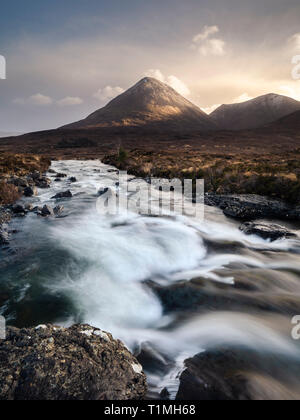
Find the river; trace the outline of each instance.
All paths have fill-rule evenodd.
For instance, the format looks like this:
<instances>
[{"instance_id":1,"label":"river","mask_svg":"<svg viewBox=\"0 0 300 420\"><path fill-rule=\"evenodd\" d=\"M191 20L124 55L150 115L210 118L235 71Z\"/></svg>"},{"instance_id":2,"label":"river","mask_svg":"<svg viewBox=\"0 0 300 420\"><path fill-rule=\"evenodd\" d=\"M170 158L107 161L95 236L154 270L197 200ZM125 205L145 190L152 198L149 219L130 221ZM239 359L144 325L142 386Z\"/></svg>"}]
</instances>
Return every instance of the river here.
<instances>
[{"instance_id":1,"label":"river","mask_svg":"<svg viewBox=\"0 0 300 420\"><path fill-rule=\"evenodd\" d=\"M276 380L284 377L284 386L289 388L287 381L300 389L300 380L292 366L299 365L300 355L299 343L291 338L291 318L300 314L300 240L294 239L271 242L255 236L247 236L239 230L239 223L227 218L217 208L205 207L205 220L174 214L154 217L125 212L115 216L109 216L96 209L97 190L117 183L119 174L113 168L98 161L60 161L52 163L52 169L69 175L60 182L53 182L50 189L40 190L37 197L22 200L37 205L65 205L62 217L43 219L32 213L12 221L12 228L18 232L13 235L10 248L0 252L0 312L10 324L20 327L51 323L67 326L76 323L87 323L108 331L121 340L137 355L143 348L164 369L160 369L150 363L145 366L149 384L149 397L157 396L166 386L174 400L179 386L179 375L184 367L184 360L206 350L224 346L237 346L259 354L269 354L278 370L282 360L286 361L284 371L276 373ZM57 193L71 188L74 198L57 201L51 198ZM147 185L144 180L130 180L142 189ZM298 235L300 227L288 225ZM77 177L77 182L70 184L69 176Z\"/></svg>"}]
</instances>

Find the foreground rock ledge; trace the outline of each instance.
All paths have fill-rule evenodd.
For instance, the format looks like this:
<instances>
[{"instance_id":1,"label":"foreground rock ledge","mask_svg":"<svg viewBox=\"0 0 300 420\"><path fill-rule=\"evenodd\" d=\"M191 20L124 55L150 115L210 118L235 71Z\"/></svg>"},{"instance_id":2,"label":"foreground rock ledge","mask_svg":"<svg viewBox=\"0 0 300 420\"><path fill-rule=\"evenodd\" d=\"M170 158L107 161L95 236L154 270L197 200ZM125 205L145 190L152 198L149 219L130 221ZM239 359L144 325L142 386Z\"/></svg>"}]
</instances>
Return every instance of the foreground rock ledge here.
<instances>
[{"instance_id":1,"label":"foreground rock ledge","mask_svg":"<svg viewBox=\"0 0 300 420\"><path fill-rule=\"evenodd\" d=\"M135 358L119 340L114 340L111 335L88 325L76 325L68 329L49 325L28 329L8 328L6 340L0 340L0 400L138 400L143 398L147 391L146 378L141 366Z\"/></svg>"}]
</instances>

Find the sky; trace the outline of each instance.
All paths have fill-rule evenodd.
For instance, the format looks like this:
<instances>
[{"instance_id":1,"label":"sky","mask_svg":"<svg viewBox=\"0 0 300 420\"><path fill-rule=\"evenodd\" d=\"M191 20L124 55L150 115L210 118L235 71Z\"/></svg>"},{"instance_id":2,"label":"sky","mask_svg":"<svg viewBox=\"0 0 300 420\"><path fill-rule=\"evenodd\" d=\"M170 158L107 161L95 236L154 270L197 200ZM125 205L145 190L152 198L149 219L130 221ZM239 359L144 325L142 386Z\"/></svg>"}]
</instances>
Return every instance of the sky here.
<instances>
[{"instance_id":1,"label":"sky","mask_svg":"<svg viewBox=\"0 0 300 420\"><path fill-rule=\"evenodd\" d=\"M153 76L173 87L190 100L209 113L222 103L241 102L266 93L278 93L300 100L300 81L292 77L294 56L300 55L300 0L173 0L42 0L12 0L1 5L0 26L0 55L6 59L6 79L1 79L1 59L0 64L0 132L25 132L56 128L62 125L81 119L101 107L145 76Z\"/></svg>"}]
</instances>

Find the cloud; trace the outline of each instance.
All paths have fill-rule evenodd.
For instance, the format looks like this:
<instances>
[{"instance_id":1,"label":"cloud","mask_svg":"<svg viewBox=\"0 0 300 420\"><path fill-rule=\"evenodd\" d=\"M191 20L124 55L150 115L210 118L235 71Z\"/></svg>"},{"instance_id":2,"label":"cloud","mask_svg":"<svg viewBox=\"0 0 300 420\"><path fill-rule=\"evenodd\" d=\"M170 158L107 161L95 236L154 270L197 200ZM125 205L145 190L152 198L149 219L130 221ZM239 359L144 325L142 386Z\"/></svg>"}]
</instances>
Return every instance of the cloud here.
<instances>
[{"instance_id":1,"label":"cloud","mask_svg":"<svg viewBox=\"0 0 300 420\"><path fill-rule=\"evenodd\" d=\"M14 104L21 105L47 106L51 105L55 103L60 106L62 107L79 105L83 103L82 99L78 97L72 97L68 96L60 100L56 101L55 101L50 97L39 93L26 98L16 98L13 102Z\"/></svg>"},{"instance_id":2,"label":"cloud","mask_svg":"<svg viewBox=\"0 0 300 420\"><path fill-rule=\"evenodd\" d=\"M292 47L298 50L300 50L300 33L298 33L294 34L291 38L290 37L288 41L292 46Z\"/></svg>"},{"instance_id":3,"label":"cloud","mask_svg":"<svg viewBox=\"0 0 300 420\"><path fill-rule=\"evenodd\" d=\"M281 92L281 93L294 99L298 101L300 101L300 87L299 87L295 85L293 86L283 85L279 88Z\"/></svg>"},{"instance_id":4,"label":"cloud","mask_svg":"<svg viewBox=\"0 0 300 420\"><path fill-rule=\"evenodd\" d=\"M225 43L223 40L219 39L210 39L212 40L208 40L203 44L205 45L200 46L198 50L203 56L211 56L209 55L217 56L221 56L225 55Z\"/></svg>"},{"instance_id":5,"label":"cloud","mask_svg":"<svg viewBox=\"0 0 300 420\"><path fill-rule=\"evenodd\" d=\"M170 86L179 93L184 96L188 96L191 94L190 90L185 83L175 76L174 75L166 76L158 69L149 69L144 75L147 77L153 77L160 81L169 85Z\"/></svg>"},{"instance_id":6,"label":"cloud","mask_svg":"<svg viewBox=\"0 0 300 420\"><path fill-rule=\"evenodd\" d=\"M13 103L17 105L24 105L26 102L27 101L23 98L17 98L13 100Z\"/></svg>"},{"instance_id":7,"label":"cloud","mask_svg":"<svg viewBox=\"0 0 300 420\"><path fill-rule=\"evenodd\" d=\"M118 86L114 87L110 86L106 86L105 88L101 88L92 96L99 100L103 102L104 101L110 100L123 93L124 93L124 89Z\"/></svg>"},{"instance_id":8,"label":"cloud","mask_svg":"<svg viewBox=\"0 0 300 420\"><path fill-rule=\"evenodd\" d=\"M152 77L164 83L166 82L166 79L162 72L158 69L150 69L145 72L144 76L148 77Z\"/></svg>"},{"instance_id":9,"label":"cloud","mask_svg":"<svg viewBox=\"0 0 300 420\"><path fill-rule=\"evenodd\" d=\"M218 56L224 56L226 52L225 51L226 42L220 38L210 38L216 34L220 32L218 26L205 26L202 31L202 32L194 36L193 41L191 48L198 50L201 55L206 56L211 56L209 55Z\"/></svg>"},{"instance_id":10,"label":"cloud","mask_svg":"<svg viewBox=\"0 0 300 420\"><path fill-rule=\"evenodd\" d=\"M44 106L51 105L53 102L52 98L49 97L39 93L40 94L32 95L32 96L28 98L28 103L33 105L40 106Z\"/></svg>"},{"instance_id":11,"label":"cloud","mask_svg":"<svg viewBox=\"0 0 300 420\"><path fill-rule=\"evenodd\" d=\"M72 97L68 96L58 101L57 102L58 105L62 107L69 106L75 106L80 105L84 102L83 101L81 98L77 97Z\"/></svg>"},{"instance_id":12,"label":"cloud","mask_svg":"<svg viewBox=\"0 0 300 420\"><path fill-rule=\"evenodd\" d=\"M201 107L203 108L201 108L205 113L209 115L210 114L222 105L220 104L216 104L209 107L205 108Z\"/></svg>"},{"instance_id":13,"label":"cloud","mask_svg":"<svg viewBox=\"0 0 300 420\"><path fill-rule=\"evenodd\" d=\"M241 103L254 99L254 98L248 95L248 93L243 93L243 94L234 99L232 103Z\"/></svg>"},{"instance_id":14,"label":"cloud","mask_svg":"<svg viewBox=\"0 0 300 420\"><path fill-rule=\"evenodd\" d=\"M14 104L21 105L25 105L27 104L37 106L47 106L52 104L53 103L53 99L50 97L39 93L26 98L16 98L13 102Z\"/></svg>"},{"instance_id":15,"label":"cloud","mask_svg":"<svg viewBox=\"0 0 300 420\"><path fill-rule=\"evenodd\" d=\"M210 36L215 34L219 32L219 28L216 26L205 26L202 32L196 35L193 40L194 43L202 42L203 41L210 37Z\"/></svg>"},{"instance_id":16,"label":"cloud","mask_svg":"<svg viewBox=\"0 0 300 420\"><path fill-rule=\"evenodd\" d=\"M243 93L243 94L235 98L231 101L230 100L230 104L242 103L253 99L253 97L249 96L248 93ZM213 105L205 108L201 108L202 110L208 114L210 114L215 111L215 110L221 106L221 104L215 104Z\"/></svg>"}]
</instances>

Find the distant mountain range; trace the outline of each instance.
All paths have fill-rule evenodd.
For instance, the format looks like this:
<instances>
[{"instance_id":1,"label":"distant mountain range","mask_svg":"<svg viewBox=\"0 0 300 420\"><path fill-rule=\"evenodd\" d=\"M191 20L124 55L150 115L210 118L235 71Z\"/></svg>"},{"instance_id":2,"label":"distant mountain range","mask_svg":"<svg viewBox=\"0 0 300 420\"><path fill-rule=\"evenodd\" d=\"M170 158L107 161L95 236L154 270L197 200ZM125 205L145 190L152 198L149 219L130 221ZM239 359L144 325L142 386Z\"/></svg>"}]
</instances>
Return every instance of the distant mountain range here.
<instances>
[{"instance_id":1,"label":"distant mountain range","mask_svg":"<svg viewBox=\"0 0 300 420\"><path fill-rule=\"evenodd\" d=\"M153 128L163 131L179 131L183 132L221 130L238 130L253 129L265 126L281 118L300 110L300 102L288 97L275 94L268 94L246 102L221 106L209 115L186 99L169 86L153 78L148 77L141 80L135 85L111 101L103 108L96 111L83 120L61 127L65 129L83 129L110 127L136 127Z\"/></svg>"},{"instance_id":2,"label":"distant mountain range","mask_svg":"<svg viewBox=\"0 0 300 420\"><path fill-rule=\"evenodd\" d=\"M143 79L127 91L111 101L108 105L92 114L85 119L81 121L62 127L70 129L112 127L140 127L155 128L159 130L193 131L200 130L205 131L212 130L217 128L214 122L199 108L186 99L169 86L153 78L148 77Z\"/></svg>"},{"instance_id":3,"label":"distant mountain range","mask_svg":"<svg viewBox=\"0 0 300 420\"><path fill-rule=\"evenodd\" d=\"M230 150L249 150L257 152L267 150L273 153L274 148L294 150L298 150L300 142L300 103L290 98L274 94L265 95L244 103L221 106L210 115L208 115L167 85L153 78L146 77L124 93L114 99L103 108L96 111L85 119L56 129L19 135L14 137L10 134L0 140L0 151L39 153L56 157L74 158L80 156L84 158L98 156L116 151L121 144L128 149L143 147L150 149L162 149L167 146L177 148L180 153L192 143L194 148L200 148L204 151L213 150L224 154Z\"/></svg>"},{"instance_id":4,"label":"distant mountain range","mask_svg":"<svg viewBox=\"0 0 300 420\"><path fill-rule=\"evenodd\" d=\"M275 94L268 94L243 103L223 105L216 109L210 116L211 120L222 130L236 130L253 129L261 127L271 123L281 118L300 110L300 102L288 97Z\"/></svg>"}]
</instances>

